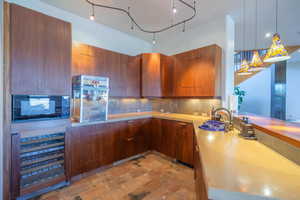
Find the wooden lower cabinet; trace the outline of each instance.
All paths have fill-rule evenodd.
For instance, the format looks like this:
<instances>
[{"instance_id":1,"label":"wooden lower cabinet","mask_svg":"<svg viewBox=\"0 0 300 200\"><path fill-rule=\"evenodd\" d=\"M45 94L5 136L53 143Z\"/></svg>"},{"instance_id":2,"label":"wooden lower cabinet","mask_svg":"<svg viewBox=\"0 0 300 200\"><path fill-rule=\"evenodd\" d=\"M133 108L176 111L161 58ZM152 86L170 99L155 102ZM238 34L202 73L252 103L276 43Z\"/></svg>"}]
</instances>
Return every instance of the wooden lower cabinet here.
<instances>
[{"instance_id":1,"label":"wooden lower cabinet","mask_svg":"<svg viewBox=\"0 0 300 200\"><path fill-rule=\"evenodd\" d=\"M87 125L89 126L75 127L71 128L70 133L70 149L69 151L71 155L70 158L70 176L72 177L98 168L112 163L119 158L117 150L115 147L119 145L118 139L120 132L123 125L122 123L114 124L114 125L107 123L108 124Z\"/></svg>"},{"instance_id":2,"label":"wooden lower cabinet","mask_svg":"<svg viewBox=\"0 0 300 200\"><path fill-rule=\"evenodd\" d=\"M150 124L151 128L150 143L150 149L155 150L159 152L162 152L162 121L163 120L154 118L152 119Z\"/></svg>"},{"instance_id":3,"label":"wooden lower cabinet","mask_svg":"<svg viewBox=\"0 0 300 200\"><path fill-rule=\"evenodd\" d=\"M176 126L176 122L169 120L162 120L162 129L161 148L161 153L166 155L172 158L176 158L176 136L176 131L177 133Z\"/></svg>"},{"instance_id":4,"label":"wooden lower cabinet","mask_svg":"<svg viewBox=\"0 0 300 200\"><path fill-rule=\"evenodd\" d=\"M137 119L139 120L122 121L124 122L107 123L77 127L72 127L69 131L68 153L70 151L69 160L70 178L98 168L109 165L115 162L150 150L154 150L185 163L193 166L193 127L191 124L161 119Z\"/></svg>"},{"instance_id":5,"label":"wooden lower cabinet","mask_svg":"<svg viewBox=\"0 0 300 200\"><path fill-rule=\"evenodd\" d=\"M199 148L195 140L194 143L194 175L195 181L196 199L199 200L208 200L208 186L207 184L205 175L204 170L202 166L202 161L200 155Z\"/></svg>"},{"instance_id":6,"label":"wooden lower cabinet","mask_svg":"<svg viewBox=\"0 0 300 200\"><path fill-rule=\"evenodd\" d=\"M176 159L182 162L192 166L194 165L194 132L193 125L188 123L176 122L176 142L177 146L176 151Z\"/></svg>"},{"instance_id":7,"label":"wooden lower cabinet","mask_svg":"<svg viewBox=\"0 0 300 200\"><path fill-rule=\"evenodd\" d=\"M71 139L69 148L70 155L70 176L72 177L101 167L109 165L115 162L141 153L145 152L149 149L148 140L148 133L150 129L148 127L150 124L148 119L143 120L139 120L111 123L107 123L78 127L74 127L69 130Z\"/></svg>"},{"instance_id":8,"label":"wooden lower cabinet","mask_svg":"<svg viewBox=\"0 0 300 200\"><path fill-rule=\"evenodd\" d=\"M185 123L171 120L159 119L152 119L151 124L152 128L151 141L151 149L152 149L189 165L192 166L194 165L194 149L193 145L194 137L193 125L190 123Z\"/></svg>"}]
</instances>

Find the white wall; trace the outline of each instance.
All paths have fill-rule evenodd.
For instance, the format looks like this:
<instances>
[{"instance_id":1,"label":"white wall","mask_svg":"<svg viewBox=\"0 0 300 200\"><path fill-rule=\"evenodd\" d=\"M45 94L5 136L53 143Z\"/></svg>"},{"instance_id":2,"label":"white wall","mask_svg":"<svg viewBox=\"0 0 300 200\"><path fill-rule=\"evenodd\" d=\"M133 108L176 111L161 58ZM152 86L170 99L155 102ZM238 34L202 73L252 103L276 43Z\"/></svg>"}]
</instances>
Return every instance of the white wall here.
<instances>
[{"instance_id":1,"label":"white wall","mask_svg":"<svg viewBox=\"0 0 300 200\"><path fill-rule=\"evenodd\" d=\"M3 0L0 0L0 42L0 200L4 199L3 198Z\"/></svg>"},{"instance_id":2,"label":"white wall","mask_svg":"<svg viewBox=\"0 0 300 200\"><path fill-rule=\"evenodd\" d=\"M43 13L72 23L72 34L73 40L113 51L130 55L136 55L145 52L152 52L152 45L148 42L111 28L104 25L98 24L87 19L83 18L61 9L56 8L38 0L8 0L9 2L18 4L22 6L27 7L32 9ZM69 2L72 3L72 1Z\"/></svg>"},{"instance_id":3,"label":"white wall","mask_svg":"<svg viewBox=\"0 0 300 200\"><path fill-rule=\"evenodd\" d=\"M300 75L300 61L296 62L288 63L287 68L287 75L286 96L286 115L287 119L289 119L300 120L300 114L299 97Z\"/></svg>"},{"instance_id":4,"label":"white wall","mask_svg":"<svg viewBox=\"0 0 300 200\"><path fill-rule=\"evenodd\" d=\"M210 45L215 44L219 45L223 50L223 58L222 77L221 84L222 98L223 106L227 107L228 103L228 97L233 94L234 82L234 37L235 31L234 26L235 26L234 22L230 16L223 16L225 17L214 19L216 20L205 23L199 24L195 27L195 24L192 25L196 28L192 28L188 29L184 32L179 32L174 33L170 32L169 34L157 35L157 44L154 46L153 51L159 52L167 55L171 55L194 49Z\"/></svg>"},{"instance_id":5,"label":"white wall","mask_svg":"<svg viewBox=\"0 0 300 200\"><path fill-rule=\"evenodd\" d=\"M251 113L263 116L270 117L271 109L271 68L268 68L240 84L241 89L246 91L246 95L243 103L241 106L240 112L243 113Z\"/></svg>"},{"instance_id":6,"label":"white wall","mask_svg":"<svg viewBox=\"0 0 300 200\"><path fill-rule=\"evenodd\" d=\"M162 53L167 55L171 55L198 48L214 44L216 44L223 48L226 48L226 42L225 40L226 36L226 32L225 15L223 18L219 18L213 21L196 25L195 23L192 28L187 28L185 32L171 32L171 31L167 34L157 35L157 42L153 49L154 51Z\"/></svg>"}]
</instances>

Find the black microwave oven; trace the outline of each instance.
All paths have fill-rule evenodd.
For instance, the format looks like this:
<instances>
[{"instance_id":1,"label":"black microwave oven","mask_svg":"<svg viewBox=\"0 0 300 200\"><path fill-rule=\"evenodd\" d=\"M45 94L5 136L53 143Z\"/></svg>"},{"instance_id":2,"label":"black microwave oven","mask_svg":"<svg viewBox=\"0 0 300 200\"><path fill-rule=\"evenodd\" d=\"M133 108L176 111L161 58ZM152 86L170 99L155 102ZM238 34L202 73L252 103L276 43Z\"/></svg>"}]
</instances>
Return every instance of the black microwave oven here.
<instances>
[{"instance_id":1,"label":"black microwave oven","mask_svg":"<svg viewBox=\"0 0 300 200\"><path fill-rule=\"evenodd\" d=\"M18 122L38 120L61 119L70 118L70 96L58 96L36 95L12 95L12 122Z\"/></svg>"}]
</instances>

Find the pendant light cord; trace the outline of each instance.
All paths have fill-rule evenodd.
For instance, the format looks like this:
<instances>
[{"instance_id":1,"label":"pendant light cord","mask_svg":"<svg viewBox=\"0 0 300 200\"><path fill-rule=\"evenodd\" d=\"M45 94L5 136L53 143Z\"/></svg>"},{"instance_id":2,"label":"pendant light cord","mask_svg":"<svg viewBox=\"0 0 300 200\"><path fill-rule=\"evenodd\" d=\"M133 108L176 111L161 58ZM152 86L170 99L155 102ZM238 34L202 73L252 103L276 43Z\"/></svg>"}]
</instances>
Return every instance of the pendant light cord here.
<instances>
[{"instance_id":1,"label":"pendant light cord","mask_svg":"<svg viewBox=\"0 0 300 200\"><path fill-rule=\"evenodd\" d=\"M279 11L278 1L279 0L276 0L276 33L278 33L278 11L279 13L278 9Z\"/></svg>"},{"instance_id":2,"label":"pendant light cord","mask_svg":"<svg viewBox=\"0 0 300 200\"><path fill-rule=\"evenodd\" d=\"M255 3L255 8L256 6L255 11L256 20L255 31L255 48L258 48L258 0L256 0Z\"/></svg>"},{"instance_id":3,"label":"pendant light cord","mask_svg":"<svg viewBox=\"0 0 300 200\"><path fill-rule=\"evenodd\" d=\"M243 0L243 50L244 48L243 53L244 58L245 56L246 41L246 25L245 27L246 21L246 16L245 12L246 0Z\"/></svg>"}]
</instances>

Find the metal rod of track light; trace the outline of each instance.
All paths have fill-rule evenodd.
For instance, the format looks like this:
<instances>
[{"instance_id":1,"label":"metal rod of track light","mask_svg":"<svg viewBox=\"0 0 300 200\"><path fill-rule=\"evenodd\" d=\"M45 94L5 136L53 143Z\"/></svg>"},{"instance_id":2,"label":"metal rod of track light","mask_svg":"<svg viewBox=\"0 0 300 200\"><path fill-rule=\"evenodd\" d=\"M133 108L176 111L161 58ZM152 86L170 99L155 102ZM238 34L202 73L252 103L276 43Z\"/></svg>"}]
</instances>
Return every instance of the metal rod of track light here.
<instances>
[{"instance_id":1,"label":"metal rod of track light","mask_svg":"<svg viewBox=\"0 0 300 200\"><path fill-rule=\"evenodd\" d=\"M133 17L129 11L122 8L114 7L92 2L91 0L86 0L87 4L88 2L92 7L94 10L94 7L99 7L114 10L125 13L130 19L133 24L141 31L147 33L153 34L163 32L178 26L192 20L196 15L196 1L194 1L194 5L192 5L188 3L183 0L176 0L192 10L193 13L191 17L188 18L174 24L172 24L169 26L156 30L148 30L144 28L136 22L135 18ZM93 9L93 15L95 19L94 13L94 11Z\"/></svg>"}]
</instances>

